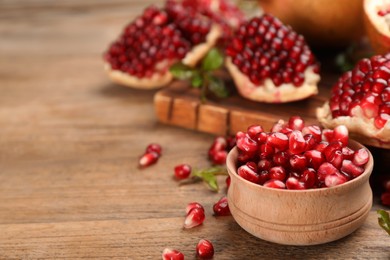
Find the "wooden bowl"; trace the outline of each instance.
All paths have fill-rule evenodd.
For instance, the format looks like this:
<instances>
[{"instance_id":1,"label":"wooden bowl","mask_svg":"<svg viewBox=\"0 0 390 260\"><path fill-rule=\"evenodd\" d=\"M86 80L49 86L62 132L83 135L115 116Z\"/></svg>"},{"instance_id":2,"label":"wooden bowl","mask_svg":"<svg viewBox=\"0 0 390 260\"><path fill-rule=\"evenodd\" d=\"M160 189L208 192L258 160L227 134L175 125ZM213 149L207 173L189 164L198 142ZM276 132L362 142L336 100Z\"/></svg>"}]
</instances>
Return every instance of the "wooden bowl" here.
<instances>
[{"instance_id":1,"label":"wooden bowl","mask_svg":"<svg viewBox=\"0 0 390 260\"><path fill-rule=\"evenodd\" d=\"M284 190L269 188L249 182L238 175L236 166L238 151L236 147L227 156L227 169L232 180L228 192L228 200L231 213L238 224L248 232L257 237L275 243L290 245L312 245L325 243L339 239L348 235L360 227L364 222L372 206L372 191L369 184L369 177L373 168L373 159L370 153L370 159L365 168L364 173L357 178L336 187L305 190ZM349 146L354 149L360 149L363 145L351 140Z\"/></svg>"}]
</instances>

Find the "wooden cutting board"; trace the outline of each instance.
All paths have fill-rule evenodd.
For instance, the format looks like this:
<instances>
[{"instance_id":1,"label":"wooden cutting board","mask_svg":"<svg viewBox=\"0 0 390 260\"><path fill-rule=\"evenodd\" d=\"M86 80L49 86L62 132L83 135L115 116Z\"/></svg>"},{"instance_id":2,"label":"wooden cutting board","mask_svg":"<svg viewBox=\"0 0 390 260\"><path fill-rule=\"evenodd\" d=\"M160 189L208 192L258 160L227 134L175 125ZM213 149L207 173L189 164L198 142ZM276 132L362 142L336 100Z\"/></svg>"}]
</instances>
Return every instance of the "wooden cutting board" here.
<instances>
[{"instance_id":1,"label":"wooden cutting board","mask_svg":"<svg viewBox=\"0 0 390 260\"><path fill-rule=\"evenodd\" d=\"M271 104L255 102L242 98L239 94L235 92L229 97L225 99L215 100L209 100L204 103L200 102L198 89L190 89L186 81L177 81L156 93L154 100L155 111L159 121L163 123L203 132L219 135L235 134L238 131L246 130L247 127L254 124L260 124L266 129L270 129L274 123L280 119L286 120L293 115L299 115L304 118L307 123L318 123L315 115L317 107L322 106L329 97L331 87L337 80L339 73L324 72L321 76L321 81L319 85L319 94L304 100L300 101L281 104ZM228 85L232 86L234 83L228 79Z\"/></svg>"}]
</instances>

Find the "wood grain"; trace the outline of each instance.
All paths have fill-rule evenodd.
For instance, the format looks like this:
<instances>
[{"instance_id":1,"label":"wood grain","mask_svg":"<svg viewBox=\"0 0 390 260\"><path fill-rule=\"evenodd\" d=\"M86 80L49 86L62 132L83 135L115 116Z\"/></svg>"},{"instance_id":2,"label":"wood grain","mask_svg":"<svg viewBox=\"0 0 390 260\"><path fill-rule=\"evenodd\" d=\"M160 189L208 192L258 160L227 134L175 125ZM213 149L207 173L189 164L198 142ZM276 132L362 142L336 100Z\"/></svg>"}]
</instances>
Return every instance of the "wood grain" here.
<instances>
[{"instance_id":1,"label":"wood grain","mask_svg":"<svg viewBox=\"0 0 390 260\"><path fill-rule=\"evenodd\" d=\"M200 238L210 239L215 245L215 259L270 259L367 258L386 259L390 257L388 235L376 224L376 214L373 210L361 229L341 240L320 246L306 247L287 247L262 241L242 230L231 217L212 217L212 204L225 194L224 188L218 193L209 192L202 184L180 185L172 179L172 168L179 163L186 162L197 168L209 166L206 155L213 136L157 123L153 103L155 91L142 91L123 88L111 83L103 70L102 53L124 25L150 3L162 4L158 1L89 0L85 1L21 1L0 1L0 255L0 259L83 259L159 259L165 246L182 250L189 260L194 258L194 248ZM190 230L182 230L185 204L196 199L206 207L206 220L203 226ZM138 158L149 142L159 142L165 150L158 164L144 170L137 169ZM374 210L378 207L378 198L374 197ZM224 177L218 180L223 185Z\"/></svg>"}]
</instances>

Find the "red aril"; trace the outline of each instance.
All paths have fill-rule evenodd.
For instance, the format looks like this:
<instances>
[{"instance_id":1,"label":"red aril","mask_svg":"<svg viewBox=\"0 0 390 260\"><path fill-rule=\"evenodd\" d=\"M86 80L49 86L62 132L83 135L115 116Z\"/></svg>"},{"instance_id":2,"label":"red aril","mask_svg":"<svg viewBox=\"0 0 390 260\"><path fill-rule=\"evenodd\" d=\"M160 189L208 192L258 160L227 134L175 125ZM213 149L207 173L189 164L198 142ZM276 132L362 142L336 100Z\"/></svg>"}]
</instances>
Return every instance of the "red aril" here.
<instances>
[{"instance_id":1,"label":"red aril","mask_svg":"<svg viewBox=\"0 0 390 260\"><path fill-rule=\"evenodd\" d=\"M205 216L204 210L200 208L196 207L194 207L194 208L190 210L185 219L184 223L184 227L185 229L189 229L200 225L204 222Z\"/></svg>"},{"instance_id":2,"label":"red aril","mask_svg":"<svg viewBox=\"0 0 390 260\"><path fill-rule=\"evenodd\" d=\"M213 209L215 217L216 216L226 216L231 215L228 203L227 196L223 197L217 202L213 205Z\"/></svg>"},{"instance_id":3,"label":"red aril","mask_svg":"<svg viewBox=\"0 0 390 260\"><path fill-rule=\"evenodd\" d=\"M164 260L184 260L184 254L177 250L168 248L163 249L162 258Z\"/></svg>"},{"instance_id":4,"label":"red aril","mask_svg":"<svg viewBox=\"0 0 390 260\"><path fill-rule=\"evenodd\" d=\"M209 259L213 258L214 254L214 249L213 245L210 241L205 239L201 239L198 243L196 247L196 255L201 259Z\"/></svg>"},{"instance_id":5,"label":"red aril","mask_svg":"<svg viewBox=\"0 0 390 260\"><path fill-rule=\"evenodd\" d=\"M200 203L196 202L192 202L188 204L186 208L186 214L188 215L191 210L195 208L196 208L200 209L204 211L204 208Z\"/></svg>"},{"instance_id":6,"label":"red aril","mask_svg":"<svg viewBox=\"0 0 390 260\"><path fill-rule=\"evenodd\" d=\"M180 180L185 179L189 177L191 173L191 166L187 164L182 164L175 166L174 170L174 174L176 178L176 179Z\"/></svg>"}]
</instances>

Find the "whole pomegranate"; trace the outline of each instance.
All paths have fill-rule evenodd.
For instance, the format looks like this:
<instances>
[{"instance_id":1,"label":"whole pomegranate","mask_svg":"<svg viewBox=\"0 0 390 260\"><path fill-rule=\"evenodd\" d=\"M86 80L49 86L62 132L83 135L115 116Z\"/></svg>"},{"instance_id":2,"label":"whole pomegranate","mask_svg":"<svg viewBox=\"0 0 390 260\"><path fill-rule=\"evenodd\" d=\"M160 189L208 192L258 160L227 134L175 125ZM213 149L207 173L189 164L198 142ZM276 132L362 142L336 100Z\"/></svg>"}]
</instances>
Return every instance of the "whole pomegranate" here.
<instances>
[{"instance_id":1,"label":"whole pomegranate","mask_svg":"<svg viewBox=\"0 0 390 260\"><path fill-rule=\"evenodd\" d=\"M363 32L363 7L362 0L339 0L335 1L323 0L259 0L258 2L265 12L269 13L277 17L283 22L290 25L299 33L303 34L309 43L315 46L322 47L342 47L347 45L362 36Z\"/></svg>"}]
</instances>

